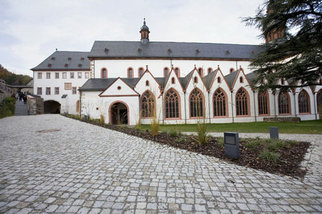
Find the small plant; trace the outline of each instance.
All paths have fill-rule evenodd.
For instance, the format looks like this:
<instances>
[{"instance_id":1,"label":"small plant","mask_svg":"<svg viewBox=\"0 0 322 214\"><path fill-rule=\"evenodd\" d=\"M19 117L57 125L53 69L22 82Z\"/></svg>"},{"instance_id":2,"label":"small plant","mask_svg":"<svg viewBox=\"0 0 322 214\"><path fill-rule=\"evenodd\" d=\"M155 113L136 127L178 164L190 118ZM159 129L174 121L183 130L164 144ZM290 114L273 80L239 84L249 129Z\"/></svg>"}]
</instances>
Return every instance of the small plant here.
<instances>
[{"instance_id":1,"label":"small plant","mask_svg":"<svg viewBox=\"0 0 322 214\"><path fill-rule=\"evenodd\" d=\"M100 117L100 124L103 125L105 124L105 119L104 115L101 114Z\"/></svg>"},{"instance_id":2,"label":"small plant","mask_svg":"<svg viewBox=\"0 0 322 214\"><path fill-rule=\"evenodd\" d=\"M283 141L279 140L275 140L270 139L266 140L267 149L270 151L276 151L283 147L284 145Z\"/></svg>"},{"instance_id":3,"label":"small plant","mask_svg":"<svg viewBox=\"0 0 322 214\"><path fill-rule=\"evenodd\" d=\"M184 136L180 136L179 138L175 140L177 143L184 143L186 140Z\"/></svg>"},{"instance_id":4,"label":"small plant","mask_svg":"<svg viewBox=\"0 0 322 214\"><path fill-rule=\"evenodd\" d=\"M151 133L153 137L157 136L159 134L159 130L160 126L159 122L156 117L153 117L152 121L151 122Z\"/></svg>"},{"instance_id":5,"label":"small plant","mask_svg":"<svg viewBox=\"0 0 322 214\"><path fill-rule=\"evenodd\" d=\"M216 140L216 142L220 147L224 147L224 138L222 137L218 137Z\"/></svg>"},{"instance_id":6,"label":"small plant","mask_svg":"<svg viewBox=\"0 0 322 214\"><path fill-rule=\"evenodd\" d=\"M264 160L269 162L273 162L275 163L279 161L279 159L280 155L278 153L267 151L269 150L264 150L264 151L260 153L259 158L263 159Z\"/></svg>"},{"instance_id":7,"label":"small plant","mask_svg":"<svg viewBox=\"0 0 322 214\"><path fill-rule=\"evenodd\" d=\"M169 136L173 137L177 137L178 136L178 132L174 129L171 129L169 132Z\"/></svg>"},{"instance_id":8,"label":"small plant","mask_svg":"<svg viewBox=\"0 0 322 214\"><path fill-rule=\"evenodd\" d=\"M200 145L207 143L207 125L204 123L199 123L198 121L197 128L198 140L199 144L202 144Z\"/></svg>"},{"instance_id":9,"label":"small plant","mask_svg":"<svg viewBox=\"0 0 322 214\"><path fill-rule=\"evenodd\" d=\"M247 148L254 149L261 145L261 140L258 138L254 138L256 139L246 139L246 143L245 145Z\"/></svg>"}]
</instances>

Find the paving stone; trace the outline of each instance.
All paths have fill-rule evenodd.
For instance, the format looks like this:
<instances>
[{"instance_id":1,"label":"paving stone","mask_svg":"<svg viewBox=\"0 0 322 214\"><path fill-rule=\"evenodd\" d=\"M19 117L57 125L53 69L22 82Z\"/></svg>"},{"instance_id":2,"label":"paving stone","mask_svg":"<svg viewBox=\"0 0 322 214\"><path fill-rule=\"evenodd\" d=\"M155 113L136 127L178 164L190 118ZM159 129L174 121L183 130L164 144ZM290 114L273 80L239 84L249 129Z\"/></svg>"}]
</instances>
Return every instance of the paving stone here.
<instances>
[{"instance_id":1,"label":"paving stone","mask_svg":"<svg viewBox=\"0 0 322 214\"><path fill-rule=\"evenodd\" d=\"M322 170L320 161L322 158L322 135L290 135L280 134L281 139L292 139L312 142L304 165L309 171L303 179L298 179L276 175L261 171L234 165L215 158L161 145L156 143L84 123L57 115L39 115L3 118L0 122L0 154L1 159L0 170L0 181L6 181L6 185L0 184L0 213L43 213L47 212L64 213L197 213L285 213L322 213L322 192L321 180ZM270 137L266 134L246 134L240 133L240 137ZM223 133L210 133L215 136ZM235 183L227 182L232 179Z\"/></svg>"}]
</instances>

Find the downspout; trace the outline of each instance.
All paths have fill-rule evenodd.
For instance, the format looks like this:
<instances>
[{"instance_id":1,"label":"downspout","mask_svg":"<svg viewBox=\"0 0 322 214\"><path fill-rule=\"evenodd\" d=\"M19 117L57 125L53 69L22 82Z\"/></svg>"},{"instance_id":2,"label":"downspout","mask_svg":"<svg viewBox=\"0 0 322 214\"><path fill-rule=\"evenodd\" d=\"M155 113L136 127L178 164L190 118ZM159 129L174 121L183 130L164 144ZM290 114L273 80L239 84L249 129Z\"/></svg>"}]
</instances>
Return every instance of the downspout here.
<instances>
[{"instance_id":1,"label":"downspout","mask_svg":"<svg viewBox=\"0 0 322 214\"><path fill-rule=\"evenodd\" d=\"M234 123L234 117L233 104L233 90L231 90L231 102L232 116L232 123Z\"/></svg>"},{"instance_id":2,"label":"downspout","mask_svg":"<svg viewBox=\"0 0 322 214\"><path fill-rule=\"evenodd\" d=\"M82 95L82 91L80 89L80 97L79 101L80 99L79 106L79 113L81 119L81 111L82 107L81 109L82 103L81 99Z\"/></svg>"},{"instance_id":3,"label":"downspout","mask_svg":"<svg viewBox=\"0 0 322 214\"><path fill-rule=\"evenodd\" d=\"M296 93L295 91L293 95L294 97L294 109L295 117L297 117L297 114L296 109L297 111L296 106Z\"/></svg>"},{"instance_id":4,"label":"downspout","mask_svg":"<svg viewBox=\"0 0 322 214\"><path fill-rule=\"evenodd\" d=\"M185 124L187 124L186 110L186 91L184 91L184 108L185 120Z\"/></svg>"},{"instance_id":5,"label":"downspout","mask_svg":"<svg viewBox=\"0 0 322 214\"><path fill-rule=\"evenodd\" d=\"M275 116L274 114L275 118L277 118L276 105L276 90L274 93L274 112Z\"/></svg>"},{"instance_id":6,"label":"downspout","mask_svg":"<svg viewBox=\"0 0 322 214\"><path fill-rule=\"evenodd\" d=\"M162 112L162 117L163 119L162 122L164 126L165 114L164 109L164 105L163 92L162 93L161 97L162 95L162 106L161 104Z\"/></svg>"},{"instance_id":7,"label":"downspout","mask_svg":"<svg viewBox=\"0 0 322 214\"><path fill-rule=\"evenodd\" d=\"M208 105L209 119L209 123L211 123L211 119L210 108L210 91L208 91Z\"/></svg>"},{"instance_id":8,"label":"downspout","mask_svg":"<svg viewBox=\"0 0 322 214\"><path fill-rule=\"evenodd\" d=\"M253 101L254 99L254 112L255 118L255 122L257 122L256 109L255 95L255 89L253 92L254 97Z\"/></svg>"},{"instance_id":9,"label":"downspout","mask_svg":"<svg viewBox=\"0 0 322 214\"><path fill-rule=\"evenodd\" d=\"M315 99L316 94L314 91L313 94L314 106L315 116L315 120L317 120L317 110L316 101L316 97Z\"/></svg>"}]
</instances>

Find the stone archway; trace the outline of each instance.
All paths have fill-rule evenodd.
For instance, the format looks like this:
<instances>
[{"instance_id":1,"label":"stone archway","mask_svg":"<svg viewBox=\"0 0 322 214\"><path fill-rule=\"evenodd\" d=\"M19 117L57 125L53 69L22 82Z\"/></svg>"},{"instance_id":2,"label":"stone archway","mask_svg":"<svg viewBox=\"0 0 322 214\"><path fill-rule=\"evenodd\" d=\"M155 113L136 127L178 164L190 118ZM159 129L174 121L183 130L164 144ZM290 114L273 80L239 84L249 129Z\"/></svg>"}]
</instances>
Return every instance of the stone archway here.
<instances>
[{"instance_id":1,"label":"stone archway","mask_svg":"<svg viewBox=\"0 0 322 214\"><path fill-rule=\"evenodd\" d=\"M58 114L60 113L61 105L59 102L53 100L49 100L44 102L44 113L47 114Z\"/></svg>"},{"instance_id":2,"label":"stone archway","mask_svg":"<svg viewBox=\"0 0 322 214\"><path fill-rule=\"evenodd\" d=\"M110 110L110 120L111 124L115 125L124 124L128 125L128 109L126 105L124 103L120 102L115 102L115 103L111 105Z\"/></svg>"}]
</instances>

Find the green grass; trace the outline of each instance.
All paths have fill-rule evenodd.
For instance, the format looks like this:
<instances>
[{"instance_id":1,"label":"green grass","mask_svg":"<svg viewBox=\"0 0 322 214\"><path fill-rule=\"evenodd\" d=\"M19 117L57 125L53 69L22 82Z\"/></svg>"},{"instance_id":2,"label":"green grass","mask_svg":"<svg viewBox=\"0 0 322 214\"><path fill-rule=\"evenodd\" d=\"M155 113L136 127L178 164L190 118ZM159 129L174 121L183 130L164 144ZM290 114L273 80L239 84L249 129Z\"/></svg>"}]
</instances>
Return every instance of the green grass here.
<instances>
[{"instance_id":1,"label":"green grass","mask_svg":"<svg viewBox=\"0 0 322 214\"><path fill-rule=\"evenodd\" d=\"M294 122L261 122L239 123L212 124L207 124L207 132L229 132L252 133L269 133L269 127L273 126L278 128L280 133L315 134L322 134L322 120L314 120L310 121L303 121L298 123ZM169 131L175 129L179 132L196 132L197 128L197 124L191 124L183 125L160 125L160 131ZM142 129L150 129L150 125L142 125Z\"/></svg>"}]
</instances>

